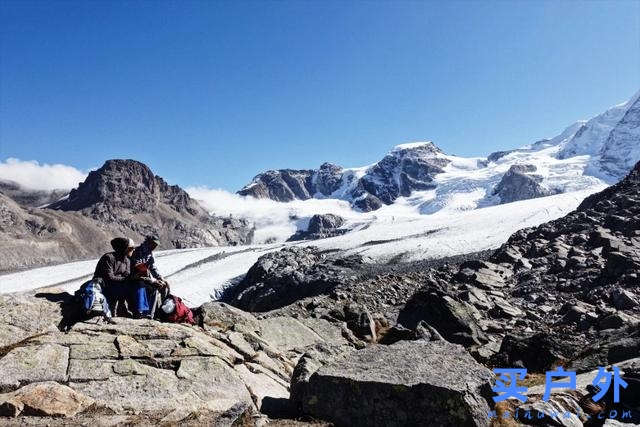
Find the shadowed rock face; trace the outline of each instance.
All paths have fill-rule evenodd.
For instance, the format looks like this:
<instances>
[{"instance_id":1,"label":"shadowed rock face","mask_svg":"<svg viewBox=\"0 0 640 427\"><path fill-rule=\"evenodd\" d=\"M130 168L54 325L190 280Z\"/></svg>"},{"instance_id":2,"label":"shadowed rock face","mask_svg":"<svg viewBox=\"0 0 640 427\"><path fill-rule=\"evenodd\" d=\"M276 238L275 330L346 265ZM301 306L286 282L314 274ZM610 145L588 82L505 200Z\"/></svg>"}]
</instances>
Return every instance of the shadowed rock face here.
<instances>
[{"instance_id":1,"label":"shadowed rock face","mask_svg":"<svg viewBox=\"0 0 640 427\"><path fill-rule=\"evenodd\" d=\"M251 311L267 311L282 307L304 298L328 292L338 284L346 281L347 276L352 274L351 269L345 265L345 260L323 254L315 247L299 247L293 246L261 256L258 260L249 270L246 275L240 283L226 291L221 299L241 309ZM358 264L362 262L360 257L353 256L354 263Z\"/></svg>"},{"instance_id":2,"label":"shadowed rock face","mask_svg":"<svg viewBox=\"0 0 640 427\"><path fill-rule=\"evenodd\" d=\"M479 364L460 346L443 341L403 341L390 346L377 345L336 357L309 375L301 375L295 372L291 399L301 408L303 413L342 425L364 426L377 425L391 426L426 425L488 426L487 412L489 407L486 399L491 396L490 381L493 376L489 370ZM296 367L297 372L308 367L303 364Z\"/></svg>"},{"instance_id":3,"label":"shadowed rock face","mask_svg":"<svg viewBox=\"0 0 640 427\"><path fill-rule=\"evenodd\" d=\"M509 203L520 200L524 200L552 195L552 192L539 185L543 178L530 174L536 171L536 166L527 164L520 165L514 165L510 167L496 187L493 194L499 196L502 203Z\"/></svg>"},{"instance_id":4,"label":"shadowed rock face","mask_svg":"<svg viewBox=\"0 0 640 427\"><path fill-rule=\"evenodd\" d=\"M267 198L281 202L287 202L298 199L301 200L306 200L312 197L315 192L315 187L312 181L313 170L294 170L286 169L284 170L273 170L257 175L251 183L238 192L239 195L248 196L252 196L258 198Z\"/></svg>"}]
</instances>

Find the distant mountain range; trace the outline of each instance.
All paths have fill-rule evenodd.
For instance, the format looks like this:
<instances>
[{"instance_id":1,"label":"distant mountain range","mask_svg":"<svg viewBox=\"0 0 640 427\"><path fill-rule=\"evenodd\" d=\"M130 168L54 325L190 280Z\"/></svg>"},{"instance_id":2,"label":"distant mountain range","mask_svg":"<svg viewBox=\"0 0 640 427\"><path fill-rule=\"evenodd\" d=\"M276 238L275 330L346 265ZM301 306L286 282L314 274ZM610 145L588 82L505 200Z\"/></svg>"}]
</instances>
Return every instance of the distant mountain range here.
<instances>
[{"instance_id":1,"label":"distant mountain range","mask_svg":"<svg viewBox=\"0 0 640 427\"><path fill-rule=\"evenodd\" d=\"M491 153L485 158L465 158L446 154L430 141L398 145L381 160L373 165L359 168L346 168L326 162L317 169L307 170L284 169L267 171L256 176L250 183L240 190L237 194L286 202L297 199L301 200L330 198L349 201L354 208L363 211L372 211L393 203L400 197L409 197L421 191L424 199L422 210L426 213L434 212L462 198L466 209L585 189L597 185L614 183L623 177L640 158L640 91L627 102L616 106L589 120L576 122L554 138L542 140L518 149Z\"/></svg>"}]
</instances>

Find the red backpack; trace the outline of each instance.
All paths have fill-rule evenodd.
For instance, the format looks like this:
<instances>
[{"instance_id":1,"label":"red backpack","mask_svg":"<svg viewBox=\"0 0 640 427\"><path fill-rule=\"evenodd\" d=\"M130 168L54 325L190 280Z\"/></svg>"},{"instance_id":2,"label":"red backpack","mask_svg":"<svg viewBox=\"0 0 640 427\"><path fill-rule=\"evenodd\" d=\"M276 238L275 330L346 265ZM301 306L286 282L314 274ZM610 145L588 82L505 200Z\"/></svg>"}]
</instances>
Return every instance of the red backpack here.
<instances>
[{"instance_id":1,"label":"red backpack","mask_svg":"<svg viewBox=\"0 0 640 427\"><path fill-rule=\"evenodd\" d=\"M173 295L169 295L168 298L173 298L175 305L175 310L171 314L167 315L166 320L173 323L183 323L196 324L191 309L189 309L179 297Z\"/></svg>"}]
</instances>

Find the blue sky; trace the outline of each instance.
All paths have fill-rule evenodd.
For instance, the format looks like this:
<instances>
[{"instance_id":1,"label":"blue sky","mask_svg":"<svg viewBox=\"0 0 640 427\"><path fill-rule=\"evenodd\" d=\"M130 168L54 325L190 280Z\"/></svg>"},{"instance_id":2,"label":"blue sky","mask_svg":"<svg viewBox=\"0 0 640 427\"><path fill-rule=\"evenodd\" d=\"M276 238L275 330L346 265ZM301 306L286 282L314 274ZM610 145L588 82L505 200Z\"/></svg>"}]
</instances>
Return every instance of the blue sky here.
<instances>
[{"instance_id":1,"label":"blue sky","mask_svg":"<svg viewBox=\"0 0 640 427\"><path fill-rule=\"evenodd\" d=\"M107 158L135 158L148 164L160 175L182 186L198 185L237 190L261 170L272 168L312 168L327 160L345 166L360 166L378 161L392 146L407 141L431 139L448 153L470 156L523 145L557 133L577 119L589 117L631 97L640 87L640 2L500 1L481 2L237 1L1 1L0 8L0 161L9 157L70 165L84 170L101 165Z\"/></svg>"}]
</instances>

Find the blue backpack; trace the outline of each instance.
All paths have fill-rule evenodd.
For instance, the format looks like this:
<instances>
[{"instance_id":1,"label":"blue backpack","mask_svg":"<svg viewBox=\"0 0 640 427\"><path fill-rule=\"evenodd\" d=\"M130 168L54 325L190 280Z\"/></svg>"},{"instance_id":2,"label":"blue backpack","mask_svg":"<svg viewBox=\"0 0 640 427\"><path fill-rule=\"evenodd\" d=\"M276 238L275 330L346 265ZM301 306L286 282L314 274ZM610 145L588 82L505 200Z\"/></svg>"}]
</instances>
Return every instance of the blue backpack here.
<instances>
[{"instance_id":1,"label":"blue backpack","mask_svg":"<svg viewBox=\"0 0 640 427\"><path fill-rule=\"evenodd\" d=\"M106 318L111 318L112 316L107 300L102 291L103 279L96 278L84 283L75 294L80 304L83 314L87 317L91 317L99 315L103 316Z\"/></svg>"}]
</instances>

